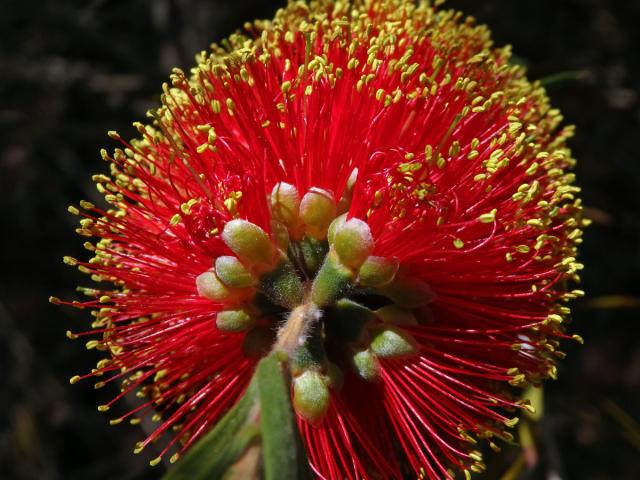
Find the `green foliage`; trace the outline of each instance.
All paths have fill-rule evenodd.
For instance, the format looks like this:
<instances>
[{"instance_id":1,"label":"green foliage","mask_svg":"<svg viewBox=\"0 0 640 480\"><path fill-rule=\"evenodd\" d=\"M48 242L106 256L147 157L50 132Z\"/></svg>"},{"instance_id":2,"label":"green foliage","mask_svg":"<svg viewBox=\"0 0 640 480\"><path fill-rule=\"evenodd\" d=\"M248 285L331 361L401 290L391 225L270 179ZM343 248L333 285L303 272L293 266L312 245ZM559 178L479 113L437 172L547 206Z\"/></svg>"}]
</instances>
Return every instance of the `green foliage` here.
<instances>
[{"instance_id":1,"label":"green foliage","mask_svg":"<svg viewBox=\"0 0 640 480\"><path fill-rule=\"evenodd\" d=\"M258 393L262 410L261 421L261 428L263 444L263 455L265 475L266 480L291 480L311 478L309 466L298 432L290 402L290 389L283 373L281 364L274 354L260 361L256 375L258 382Z\"/></svg>"},{"instance_id":2,"label":"green foliage","mask_svg":"<svg viewBox=\"0 0 640 480\"><path fill-rule=\"evenodd\" d=\"M302 480L311 478L308 461L298 433L290 398L290 387L277 356L272 354L260 361L255 374L246 392L236 404L218 423L215 427L192 447L184 458L164 476L164 480L200 480L231 479Z\"/></svg>"}]
</instances>

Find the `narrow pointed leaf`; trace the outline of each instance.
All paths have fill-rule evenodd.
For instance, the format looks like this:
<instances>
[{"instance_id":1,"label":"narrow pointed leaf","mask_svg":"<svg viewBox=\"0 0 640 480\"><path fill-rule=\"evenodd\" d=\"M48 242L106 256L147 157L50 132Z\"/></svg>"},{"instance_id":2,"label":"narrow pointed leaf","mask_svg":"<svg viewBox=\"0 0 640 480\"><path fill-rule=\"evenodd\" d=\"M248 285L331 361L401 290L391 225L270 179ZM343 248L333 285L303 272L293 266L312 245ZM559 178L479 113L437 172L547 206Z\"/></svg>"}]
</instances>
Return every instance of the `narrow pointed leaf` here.
<instances>
[{"instance_id":1,"label":"narrow pointed leaf","mask_svg":"<svg viewBox=\"0 0 640 480\"><path fill-rule=\"evenodd\" d=\"M247 449L259 439L259 429L257 423L252 420L256 406L256 388L253 381L244 395L228 413L218 422L216 426L190 449L187 455L183 458L164 476L164 480L205 480L220 479L224 477L226 472L237 462Z\"/></svg>"},{"instance_id":2,"label":"narrow pointed leaf","mask_svg":"<svg viewBox=\"0 0 640 480\"><path fill-rule=\"evenodd\" d=\"M312 478L307 458L296 425L290 398L290 388L285 380L280 362L274 354L260 361L256 375L258 387L258 394L261 406L261 425L263 448L264 471L266 480L302 480Z\"/></svg>"}]
</instances>

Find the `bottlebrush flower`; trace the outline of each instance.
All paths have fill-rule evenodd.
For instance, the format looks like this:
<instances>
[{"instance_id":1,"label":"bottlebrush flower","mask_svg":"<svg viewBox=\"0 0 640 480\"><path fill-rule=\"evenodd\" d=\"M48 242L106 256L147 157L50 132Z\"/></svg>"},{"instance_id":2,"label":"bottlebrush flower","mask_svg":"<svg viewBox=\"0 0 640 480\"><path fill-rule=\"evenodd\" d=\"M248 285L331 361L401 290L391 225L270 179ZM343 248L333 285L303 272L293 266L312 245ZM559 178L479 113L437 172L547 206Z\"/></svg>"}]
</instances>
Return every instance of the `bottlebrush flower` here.
<instances>
[{"instance_id":1,"label":"bottlebrush flower","mask_svg":"<svg viewBox=\"0 0 640 480\"><path fill-rule=\"evenodd\" d=\"M320 479L399 478L411 471L434 480L485 469L475 442L512 438L508 430L523 406L514 388L556 377L555 362L569 309L564 303L582 292L567 290L567 281L577 281L576 245L581 242L581 207L571 170L574 162L564 142L573 134L538 83L529 83L522 68L509 62L509 48L493 49L488 30L458 13L402 0L292 2L271 21L257 21L198 58L198 64L188 75L175 68L150 125L134 124L141 136L130 143L111 133L123 146L111 154L101 151L112 173L93 177L110 208L104 209L86 202L69 210L83 217L78 234L99 239L85 245L95 256L87 262L66 258L99 284L82 290L90 301L72 304L93 309L93 330L68 336L92 336L87 346L108 354L91 373L73 378L99 377L97 387L120 381L122 393L98 409L104 411L133 391L144 400L135 408L112 422L152 415L158 426L135 450L139 451L171 430L176 433L161 452L184 452L232 406L247 387L259 358L273 348L286 353L292 378L292 400L312 468Z\"/></svg>"}]
</instances>

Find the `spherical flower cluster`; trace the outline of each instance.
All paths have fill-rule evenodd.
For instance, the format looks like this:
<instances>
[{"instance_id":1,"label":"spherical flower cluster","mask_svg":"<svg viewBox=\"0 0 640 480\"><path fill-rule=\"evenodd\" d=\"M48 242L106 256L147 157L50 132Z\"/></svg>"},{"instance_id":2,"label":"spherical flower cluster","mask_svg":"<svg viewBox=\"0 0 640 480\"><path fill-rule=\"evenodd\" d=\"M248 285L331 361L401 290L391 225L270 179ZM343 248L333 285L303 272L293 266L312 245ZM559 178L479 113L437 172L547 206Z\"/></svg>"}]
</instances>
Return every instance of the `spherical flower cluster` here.
<instances>
[{"instance_id":1,"label":"spherical flower cluster","mask_svg":"<svg viewBox=\"0 0 640 480\"><path fill-rule=\"evenodd\" d=\"M113 132L109 135L123 144L111 154L101 151L112 172L93 177L109 208L85 202L69 209L82 217L78 234L98 240L84 244L95 256L87 262L66 258L99 284L81 290L90 300L71 304L93 309L93 330L68 336L91 336L87 346L106 353L93 372L72 378L97 377L96 388L118 381L122 392L99 409L105 412L128 393L136 391L141 403L112 423L152 415L158 426L135 450L172 432L161 453L173 452L172 461L210 429L246 390L259 359L271 351L281 351L291 379L292 404L313 472L324 479L401 478L410 471L430 479L453 478L453 471L480 472L485 468L476 443L483 439L495 450L526 405L515 388L556 376L555 360L564 356L559 349L569 308L564 304L582 293L566 286L577 279L576 245L581 242L581 208L571 169L574 163L564 141L574 132L550 105L541 85L527 81L522 68L511 63L509 48L493 49L488 30L459 13L405 0L292 2L271 21L257 21L197 58L197 66L187 74L175 68L149 124L134 123L141 136L129 143Z\"/></svg>"}]
</instances>

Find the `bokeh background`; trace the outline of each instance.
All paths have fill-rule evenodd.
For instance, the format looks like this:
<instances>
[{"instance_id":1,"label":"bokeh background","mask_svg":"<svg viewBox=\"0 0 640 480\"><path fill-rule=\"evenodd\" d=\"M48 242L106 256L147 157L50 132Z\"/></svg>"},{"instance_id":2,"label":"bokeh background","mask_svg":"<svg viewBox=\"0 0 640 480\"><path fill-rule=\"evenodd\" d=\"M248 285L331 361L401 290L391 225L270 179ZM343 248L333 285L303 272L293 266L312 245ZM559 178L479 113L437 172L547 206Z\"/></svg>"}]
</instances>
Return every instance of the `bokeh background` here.
<instances>
[{"instance_id":1,"label":"bokeh background","mask_svg":"<svg viewBox=\"0 0 640 480\"><path fill-rule=\"evenodd\" d=\"M158 104L160 86L173 66L190 67L194 54L255 17L270 17L283 1L261 0L1 0L0 5L0 445L0 479L151 479L161 477L163 465L151 469L146 462L156 454L132 455L133 444L143 436L139 426L112 426L95 408L115 393L110 389L94 390L90 381L70 387L68 377L92 368L98 356L65 338L65 331L87 325L87 314L49 305L48 295L75 298L74 285L87 281L77 271L62 264L62 255L83 256L82 241L73 232L77 221L65 209L80 199L99 201L89 175L107 170L98 153L101 146L113 146L105 131L116 128L125 137L135 136L130 122L143 119L146 110ZM564 113L566 122L578 125L578 135L571 143L579 162L577 172L587 210L595 224L585 234L583 287L589 296L576 305L573 329L585 336L586 346L567 345L569 356L560 369L560 380L546 385L544 417L533 426L538 460L518 471L518 450L514 448L490 462L491 478L617 480L640 479L640 318L640 163L638 156L640 137L640 2L635 0L449 0L448 6L462 9L492 27L496 44L512 44L519 60L527 64L533 80L567 72L548 88L553 101Z\"/></svg>"}]
</instances>

